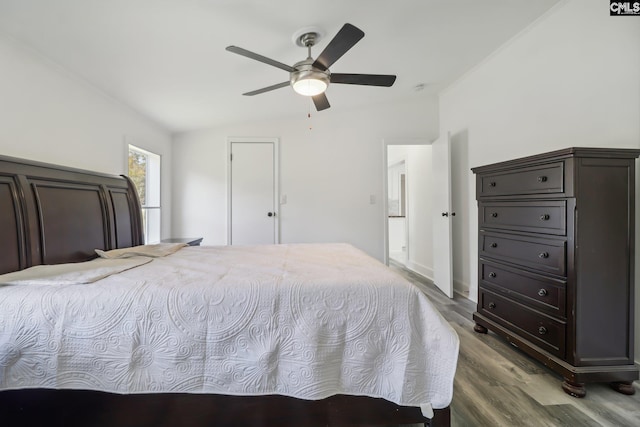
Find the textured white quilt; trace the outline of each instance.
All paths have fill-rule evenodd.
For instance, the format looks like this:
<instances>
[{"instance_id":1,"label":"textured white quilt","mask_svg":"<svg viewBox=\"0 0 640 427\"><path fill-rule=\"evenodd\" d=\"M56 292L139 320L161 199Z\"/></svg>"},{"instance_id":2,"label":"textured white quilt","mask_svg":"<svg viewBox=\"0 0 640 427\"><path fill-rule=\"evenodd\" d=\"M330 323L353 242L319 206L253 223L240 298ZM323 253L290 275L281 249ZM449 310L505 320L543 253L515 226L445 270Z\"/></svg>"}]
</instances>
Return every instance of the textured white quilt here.
<instances>
[{"instance_id":1,"label":"textured white quilt","mask_svg":"<svg viewBox=\"0 0 640 427\"><path fill-rule=\"evenodd\" d=\"M22 388L77 388L122 393L165 392L210 393L241 395L281 394L306 399L321 399L337 393L381 397L398 404L416 406L429 403L435 408L447 407L451 400L459 343L457 335L420 290L366 254L346 244L249 246L245 247L187 247L174 254L85 285L0 286L0 390Z\"/></svg>"}]
</instances>

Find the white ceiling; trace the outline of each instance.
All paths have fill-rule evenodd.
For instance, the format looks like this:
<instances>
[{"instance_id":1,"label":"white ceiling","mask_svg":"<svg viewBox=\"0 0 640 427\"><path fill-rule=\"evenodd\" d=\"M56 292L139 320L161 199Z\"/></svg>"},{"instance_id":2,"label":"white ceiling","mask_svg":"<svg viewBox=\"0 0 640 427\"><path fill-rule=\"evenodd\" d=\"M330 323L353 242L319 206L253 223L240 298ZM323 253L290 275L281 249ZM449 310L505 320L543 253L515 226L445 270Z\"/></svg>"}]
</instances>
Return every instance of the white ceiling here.
<instances>
[{"instance_id":1,"label":"white ceiling","mask_svg":"<svg viewBox=\"0 0 640 427\"><path fill-rule=\"evenodd\" d=\"M332 108L316 114L334 114L365 105L432 95L468 70L552 7L560 0L328 0L323 1L261 0L0 0L0 32L18 44L36 52L173 132L178 132L236 122L302 115L315 111L309 100L286 88L247 98L242 93L288 80L288 72L225 51L226 46L235 45L290 65L306 57L306 49L294 45L293 34L303 27L318 27L327 34L312 51L315 58L347 21L365 31L365 37L330 68L332 72L348 73L395 74L399 77L392 88L333 85L326 91ZM425 84L425 90L415 91L417 84Z\"/></svg>"}]
</instances>

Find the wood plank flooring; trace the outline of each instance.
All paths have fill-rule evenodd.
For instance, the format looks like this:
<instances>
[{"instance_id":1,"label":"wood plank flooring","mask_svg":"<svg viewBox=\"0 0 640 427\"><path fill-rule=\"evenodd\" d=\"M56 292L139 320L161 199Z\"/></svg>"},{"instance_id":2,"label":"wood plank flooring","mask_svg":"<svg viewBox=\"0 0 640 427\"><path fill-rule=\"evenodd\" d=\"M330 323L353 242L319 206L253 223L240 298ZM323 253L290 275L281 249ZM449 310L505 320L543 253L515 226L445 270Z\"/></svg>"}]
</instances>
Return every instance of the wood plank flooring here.
<instances>
[{"instance_id":1,"label":"wood plank flooring","mask_svg":"<svg viewBox=\"0 0 640 427\"><path fill-rule=\"evenodd\" d=\"M564 393L560 386L562 378L493 333L479 334L473 331L472 315L476 304L458 295L452 300L448 298L430 282L422 277L404 269L400 265L392 263L391 267L423 290L457 332L460 339L460 352L454 384L454 395L451 407L452 426L554 426L585 427L589 426L634 427L640 426L640 384L635 381L636 394L632 396L622 395L609 388L608 384L587 384L587 397L580 399L571 397Z\"/></svg>"}]
</instances>

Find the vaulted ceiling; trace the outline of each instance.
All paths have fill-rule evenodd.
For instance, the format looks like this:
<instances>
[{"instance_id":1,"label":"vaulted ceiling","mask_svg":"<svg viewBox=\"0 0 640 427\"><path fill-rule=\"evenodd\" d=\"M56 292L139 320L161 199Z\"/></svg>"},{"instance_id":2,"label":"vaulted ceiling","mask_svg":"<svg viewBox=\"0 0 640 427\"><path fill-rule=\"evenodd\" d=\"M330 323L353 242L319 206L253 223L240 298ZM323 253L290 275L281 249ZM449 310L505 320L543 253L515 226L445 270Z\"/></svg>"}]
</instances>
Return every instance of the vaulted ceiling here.
<instances>
[{"instance_id":1,"label":"vaulted ceiling","mask_svg":"<svg viewBox=\"0 0 640 427\"><path fill-rule=\"evenodd\" d=\"M335 114L367 105L399 101L414 97L431 96L463 74L538 18L560 0L326 0L322 2L273 0L0 0L0 35L49 62L53 63L173 132L178 132L230 123L306 114L314 109L309 99L296 94L288 87L251 97L242 93L285 81L289 75L283 70L227 52L225 46L235 45L290 65L306 58L306 49L294 45L294 34L304 27L315 27L325 34L312 52L316 57L346 21L363 30L366 36L330 68L332 72L348 73L396 74L398 79L393 87L385 88L332 84L326 92L332 108L316 114Z\"/></svg>"}]
</instances>

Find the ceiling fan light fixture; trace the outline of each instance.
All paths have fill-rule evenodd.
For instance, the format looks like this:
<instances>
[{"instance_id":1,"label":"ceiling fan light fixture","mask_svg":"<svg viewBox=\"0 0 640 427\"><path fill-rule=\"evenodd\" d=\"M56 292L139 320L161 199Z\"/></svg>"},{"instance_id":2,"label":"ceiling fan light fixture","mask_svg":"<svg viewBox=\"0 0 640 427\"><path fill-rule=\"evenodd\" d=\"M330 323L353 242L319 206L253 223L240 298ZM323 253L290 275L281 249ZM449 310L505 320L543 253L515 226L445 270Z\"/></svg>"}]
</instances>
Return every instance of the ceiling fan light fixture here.
<instances>
[{"instance_id":1,"label":"ceiling fan light fixture","mask_svg":"<svg viewBox=\"0 0 640 427\"><path fill-rule=\"evenodd\" d=\"M290 83L296 93L305 96L315 96L324 92L328 87L330 80L330 75L325 71L321 71L317 69L313 68L311 64L312 60L310 58L294 65L295 71L290 73Z\"/></svg>"},{"instance_id":2,"label":"ceiling fan light fixture","mask_svg":"<svg viewBox=\"0 0 640 427\"><path fill-rule=\"evenodd\" d=\"M307 77L295 81L292 86L294 90L299 94L305 96L315 96L325 92L328 86L327 82L323 79L320 79L312 77Z\"/></svg>"}]
</instances>

